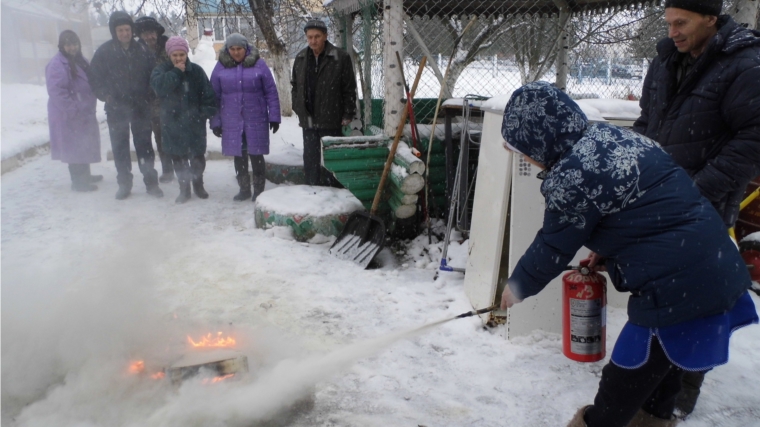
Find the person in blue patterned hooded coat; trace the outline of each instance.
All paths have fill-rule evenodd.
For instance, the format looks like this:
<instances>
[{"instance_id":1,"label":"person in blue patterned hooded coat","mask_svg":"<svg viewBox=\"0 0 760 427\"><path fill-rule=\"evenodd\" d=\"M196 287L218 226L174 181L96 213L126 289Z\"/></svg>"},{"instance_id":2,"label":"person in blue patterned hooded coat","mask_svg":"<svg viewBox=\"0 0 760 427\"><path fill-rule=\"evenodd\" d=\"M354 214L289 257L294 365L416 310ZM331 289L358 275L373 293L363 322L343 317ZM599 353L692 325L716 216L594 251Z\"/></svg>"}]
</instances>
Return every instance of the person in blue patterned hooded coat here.
<instances>
[{"instance_id":1,"label":"person in blue patterned hooded coat","mask_svg":"<svg viewBox=\"0 0 760 427\"><path fill-rule=\"evenodd\" d=\"M758 317L748 292L750 277L738 250L727 234L720 215L700 193L687 173L655 142L632 131L606 124L590 124L578 105L563 92L543 81L526 85L514 92L505 110L502 131L508 149L521 153L544 172L541 188L546 204L542 227L508 279L500 302L503 310L540 292L552 279L560 275L581 247L591 248L590 267L607 270L617 291L632 293L628 301L628 320L615 345L610 362L604 367L594 404L580 408L568 427L674 426L677 421L672 414L683 371L708 369L727 362L729 334L738 327L757 322Z\"/></svg>"}]
</instances>

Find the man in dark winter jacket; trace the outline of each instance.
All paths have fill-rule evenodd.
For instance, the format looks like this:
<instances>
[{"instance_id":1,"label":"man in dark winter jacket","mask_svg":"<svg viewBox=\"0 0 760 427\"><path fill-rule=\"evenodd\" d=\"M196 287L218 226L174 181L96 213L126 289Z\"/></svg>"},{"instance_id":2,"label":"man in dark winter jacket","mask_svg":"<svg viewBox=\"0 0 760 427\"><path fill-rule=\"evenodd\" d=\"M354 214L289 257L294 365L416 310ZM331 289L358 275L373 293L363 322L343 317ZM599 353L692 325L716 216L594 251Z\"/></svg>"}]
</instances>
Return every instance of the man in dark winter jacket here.
<instances>
[{"instance_id":1,"label":"man in dark winter jacket","mask_svg":"<svg viewBox=\"0 0 760 427\"><path fill-rule=\"evenodd\" d=\"M356 84L352 61L348 53L327 41L327 28L324 22L317 20L309 20L304 29L309 46L298 53L294 61L292 87L292 101L293 109L299 117L299 124L303 128L304 148L304 169L307 185L323 185L327 179L322 179L320 138L326 136L342 136L341 128L351 122L356 110Z\"/></svg>"},{"instance_id":2,"label":"man in dark winter jacket","mask_svg":"<svg viewBox=\"0 0 760 427\"><path fill-rule=\"evenodd\" d=\"M722 7L721 0L667 0L664 17L669 29L669 38L661 40L657 46L658 56L653 60L645 79L640 105L642 109L641 116L634 124L634 130L655 140L688 172L702 193L721 215L727 227L732 227L738 215L738 208L749 181L760 174L760 67L760 32L746 29L726 15L719 16Z\"/></svg>"},{"instance_id":3,"label":"man in dark winter jacket","mask_svg":"<svg viewBox=\"0 0 760 427\"><path fill-rule=\"evenodd\" d=\"M669 31L668 37L657 44L658 55L652 62L645 78L641 103L641 116L634 124L634 130L657 141L692 178L702 194L717 210L727 228L732 227L737 218L740 204L749 181L760 174L760 32L748 30L726 15L720 16L722 0L666 0L665 18ZM683 389L678 398L677 407L684 417L693 411L705 373L687 372L684 376Z\"/></svg>"},{"instance_id":4,"label":"man in dark winter jacket","mask_svg":"<svg viewBox=\"0 0 760 427\"><path fill-rule=\"evenodd\" d=\"M168 37L164 35L165 28L156 21L153 17L145 16L138 18L135 23L136 32L140 42L148 48L150 52L154 54L156 66L168 62L169 58L165 50ZM172 181L174 177L174 170L171 157L163 152L162 143L161 124L159 116L160 102L157 97L152 106L151 117L151 127L156 143L157 150L162 166L162 173L158 181L162 183L167 183Z\"/></svg>"},{"instance_id":5,"label":"man in dark winter jacket","mask_svg":"<svg viewBox=\"0 0 760 427\"><path fill-rule=\"evenodd\" d=\"M151 72L155 65L154 55L143 45L133 39L133 20L126 12L118 11L110 15L109 22L112 39L99 47L93 57L89 72L90 83L96 96L104 102L119 187L115 197L120 200L127 198L131 192L133 179L129 143L129 134L131 130L140 171L143 175L148 194L157 197L163 197L163 193L158 184L158 175L154 167L154 152L151 141L150 111L155 95L149 85Z\"/></svg>"}]
</instances>

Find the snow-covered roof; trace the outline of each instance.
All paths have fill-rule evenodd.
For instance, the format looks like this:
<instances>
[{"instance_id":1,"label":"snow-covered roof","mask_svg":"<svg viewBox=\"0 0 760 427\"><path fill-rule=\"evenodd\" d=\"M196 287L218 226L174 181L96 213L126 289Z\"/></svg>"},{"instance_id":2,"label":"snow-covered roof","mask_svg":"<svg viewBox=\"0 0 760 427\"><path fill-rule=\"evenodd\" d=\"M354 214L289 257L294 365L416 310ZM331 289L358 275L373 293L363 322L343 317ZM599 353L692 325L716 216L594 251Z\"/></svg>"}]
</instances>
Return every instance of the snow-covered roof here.
<instances>
[{"instance_id":1,"label":"snow-covered roof","mask_svg":"<svg viewBox=\"0 0 760 427\"><path fill-rule=\"evenodd\" d=\"M612 119L635 120L640 116L640 109L638 101L633 101L614 99L580 99L576 101L590 121L604 121ZM497 95L482 103L480 108L495 111L503 111L510 98L512 93Z\"/></svg>"},{"instance_id":2,"label":"snow-covered roof","mask_svg":"<svg viewBox=\"0 0 760 427\"><path fill-rule=\"evenodd\" d=\"M10 1L4 0L2 3L3 7L11 8L25 13L67 21L77 22L81 22L83 21L73 14L70 16L65 16L59 12L37 2L29 1Z\"/></svg>"}]
</instances>

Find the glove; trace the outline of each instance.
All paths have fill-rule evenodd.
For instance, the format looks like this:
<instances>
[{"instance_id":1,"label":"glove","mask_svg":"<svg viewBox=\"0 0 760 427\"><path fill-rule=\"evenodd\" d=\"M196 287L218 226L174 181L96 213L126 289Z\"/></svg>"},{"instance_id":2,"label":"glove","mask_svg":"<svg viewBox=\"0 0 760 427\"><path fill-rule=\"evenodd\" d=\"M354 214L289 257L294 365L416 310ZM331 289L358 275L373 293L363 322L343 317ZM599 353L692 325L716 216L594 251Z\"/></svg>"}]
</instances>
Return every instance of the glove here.
<instances>
[{"instance_id":1,"label":"glove","mask_svg":"<svg viewBox=\"0 0 760 427\"><path fill-rule=\"evenodd\" d=\"M270 122L269 127L271 131L272 129L272 133L276 133L278 131L279 127L279 123L275 122Z\"/></svg>"},{"instance_id":2,"label":"glove","mask_svg":"<svg viewBox=\"0 0 760 427\"><path fill-rule=\"evenodd\" d=\"M213 128L212 129L212 133L217 137L222 137L222 128L220 127L215 127Z\"/></svg>"}]
</instances>

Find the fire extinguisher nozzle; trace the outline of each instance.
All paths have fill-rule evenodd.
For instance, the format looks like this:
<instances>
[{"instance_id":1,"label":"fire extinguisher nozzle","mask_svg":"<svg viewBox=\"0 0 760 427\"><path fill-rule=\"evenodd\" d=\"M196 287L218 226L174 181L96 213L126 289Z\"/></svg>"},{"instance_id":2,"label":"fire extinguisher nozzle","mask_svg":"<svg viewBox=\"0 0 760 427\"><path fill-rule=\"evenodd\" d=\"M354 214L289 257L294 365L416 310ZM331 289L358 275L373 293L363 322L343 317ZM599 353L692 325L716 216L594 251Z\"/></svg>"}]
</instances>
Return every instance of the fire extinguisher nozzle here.
<instances>
[{"instance_id":1,"label":"fire extinguisher nozzle","mask_svg":"<svg viewBox=\"0 0 760 427\"><path fill-rule=\"evenodd\" d=\"M454 319L469 317L473 316L487 313L496 310L498 307L498 305L494 305L489 307L478 310L475 310L461 314L453 318L456 318Z\"/></svg>"}]
</instances>

